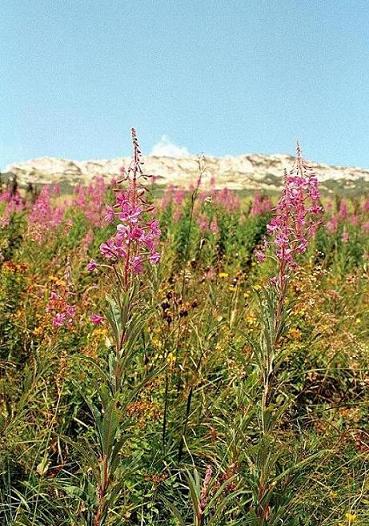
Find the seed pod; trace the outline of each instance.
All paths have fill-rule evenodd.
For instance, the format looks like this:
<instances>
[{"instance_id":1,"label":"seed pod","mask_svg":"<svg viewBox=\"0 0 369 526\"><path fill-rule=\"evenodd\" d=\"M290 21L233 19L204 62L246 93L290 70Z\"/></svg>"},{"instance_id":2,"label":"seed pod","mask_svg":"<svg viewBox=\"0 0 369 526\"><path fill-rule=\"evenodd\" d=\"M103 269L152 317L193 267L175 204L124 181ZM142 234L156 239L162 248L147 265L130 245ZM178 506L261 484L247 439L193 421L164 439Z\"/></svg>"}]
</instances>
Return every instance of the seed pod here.
<instances>
[{"instance_id":1,"label":"seed pod","mask_svg":"<svg viewBox=\"0 0 369 526\"><path fill-rule=\"evenodd\" d=\"M164 319L168 324L169 326L172 322L172 317L170 315L166 314L164 318Z\"/></svg>"}]
</instances>

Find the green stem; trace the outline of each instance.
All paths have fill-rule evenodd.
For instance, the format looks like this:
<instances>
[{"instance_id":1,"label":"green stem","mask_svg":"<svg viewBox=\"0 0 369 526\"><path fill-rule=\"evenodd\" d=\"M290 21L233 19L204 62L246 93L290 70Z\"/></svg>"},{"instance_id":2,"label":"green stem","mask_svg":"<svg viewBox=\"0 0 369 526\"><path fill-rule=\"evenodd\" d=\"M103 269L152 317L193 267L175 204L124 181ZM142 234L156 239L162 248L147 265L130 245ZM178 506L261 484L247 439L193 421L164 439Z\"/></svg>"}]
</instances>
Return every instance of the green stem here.
<instances>
[{"instance_id":1,"label":"green stem","mask_svg":"<svg viewBox=\"0 0 369 526\"><path fill-rule=\"evenodd\" d=\"M165 385L165 389L164 410L163 418L162 431L162 442L163 450L165 450L166 442L167 422L168 412L168 408L169 400L168 402L169 382L169 378L168 373L166 370Z\"/></svg>"},{"instance_id":2,"label":"green stem","mask_svg":"<svg viewBox=\"0 0 369 526\"><path fill-rule=\"evenodd\" d=\"M193 387L191 387L187 398L186 411L183 429L182 435L180 441L178 453L178 462L180 462L182 458L183 452L184 443L187 432L188 423L191 406L192 397L193 393Z\"/></svg>"}]
</instances>

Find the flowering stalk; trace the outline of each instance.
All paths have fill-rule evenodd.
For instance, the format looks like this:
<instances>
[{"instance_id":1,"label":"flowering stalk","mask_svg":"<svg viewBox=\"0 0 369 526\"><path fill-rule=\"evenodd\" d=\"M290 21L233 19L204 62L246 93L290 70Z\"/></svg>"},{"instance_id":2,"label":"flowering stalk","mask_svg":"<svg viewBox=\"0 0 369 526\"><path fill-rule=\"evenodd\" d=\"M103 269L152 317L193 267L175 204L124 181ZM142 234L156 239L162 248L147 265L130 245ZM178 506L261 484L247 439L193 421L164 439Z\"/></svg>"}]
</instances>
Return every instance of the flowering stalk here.
<instances>
[{"instance_id":1,"label":"flowering stalk","mask_svg":"<svg viewBox=\"0 0 369 526\"><path fill-rule=\"evenodd\" d=\"M250 215L252 216L256 216L264 214L269 212L272 208L272 203L270 199L266 196L263 195L258 192L257 191L252 202L250 210Z\"/></svg>"},{"instance_id":2,"label":"flowering stalk","mask_svg":"<svg viewBox=\"0 0 369 526\"><path fill-rule=\"evenodd\" d=\"M264 260L267 254L277 263L277 273L270 281L270 287L262 292L260 297L262 326L259 343L254 345L255 354L262 384L262 393L260 403L260 458L266 460L257 465L255 474L257 482L254 495L255 512L258 518L258 525L267 524L272 512L271 502L273 493L273 470L278 460L277 455L273 462L269 452L275 439L273 433L276 424L284 410L274 406L275 393L275 376L278 368L285 357L285 351L279 349L280 338L283 333L288 312L286 305L288 286L294 270L298 267L298 257L307 250L308 242L315 234L319 225L322 211L317 178L301 155L301 151L298 144L296 160L291 171L285 174L284 188L273 217L267 227L269 239L264 241L263 247L256 253L259 261Z\"/></svg>"},{"instance_id":3,"label":"flowering stalk","mask_svg":"<svg viewBox=\"0 0 369 526\"><path fill-rule=\"evenodd\" d=\"M104 261L100 264L93 260L89 262L87 267L90 272L103 271L112 284L112 293L107 298L105 318L95 313L89 318L93 324L100 324L107 320L110 330L112 349L108 357L107 373L99 365L99 372L103 372L103 384L99 386L101 409L90 403L91 411L94 416L98 443L99 456L97 460L96 483L96 502L93 513L93 526L102 526L118 497L124 479L118 476L120 465L120 451L126 439L128 425L124 411L132 400L136 397L143 385L153 376L153 372L149 373L142 379L132 377L137 365L136 360L137 342L150 311L144 297L145 287L141 276L147 268L158 263L161 257L157 249L160 235L159 223L153 215L154 209L147 200L145 181L150 177L143 173L141 152L137 138L136 131L132 129L133 156L128 169L122 169L119 184L125 183L125 188L118 187L115 191L116 197L114 205L106 210L106 219L110 222L117 221L115 235L100 245L100 252Z\"/></svg>"},{"instance_id":4,"label":"flowering stalk","mask_svg":"<svg viewBox=\"0 0 369 526\"><path fill-rule=\"evenodd\" d=\"M12 187L3 192L0 191L0 229L4 228L9 226L15 214L24 210L24 202L19 193L17 187L16 180Z\"/></svg>"},{"instance_id":5,"label":"flowering stalk","mask_svg":"<svg viewBox=\"0 0 369 526\"><path fill-rule=\"evenodd\" d=\"M95 227L101 227L104 223L103 219L105 207L105 199L107 188L108 188L104 181L103 177L95 177L88 186L79 185L75 188L73 200L73 206L83 212L89 224Z\"/></svg>"},{"instance_id":6,"label":"flowering stalk","mask_svg":"<svg viewBox=\"0 0 369 526\"><path fill-rule=\"evenodd\" d=\"M142 274L147 265L156 265L161 258L157 248L160 236L159 222L153 217L154 208L149 204L146 198L146 188L143 183L149 176L143 173L142 166L141 152L135 130L132 128L133 155L132 160L127 171L122 167L121 178L117 184L127 183L127 189L116 189L116 200L114 206L107 209L106 218L109 222L118 221L115 234L100 246L100 251L105 260L105 264L99 265L94 261L90 261L87 268L92 271L99 267L112 272L116 280L116 288L112 298L108 298L109 306L107 317L112 327L115 341L116 363L114 375L115 384L114 389L118 391L122 372L121 366L122 350L128 338L127 331L131 316L131 312L137 293L137 276ZM121 317L117 324L116 315L119 310Z\"/></svg>"},{"instance_id":7,"label":"flowering stalk","mask_svg":"<svg viewBox=\"0 0 369 526\"><path fill-rule=\"evenodd\" d=\"M44 186L33 205L28 218L28 234L30 238L40 244L49 236L51 231L56 229L60 225L63 220L65 212L65 206L57 206L53 201L55 198L60 196L60 188L56 185L49 186Z\"/></svg>"},{"instance_id":8,"label":"flowering stalk","mask_svg":"<svg viewBox=\"0 0 369 526\"><path fill-rule=\"evenodd\" d=\"M317 178L310 167L302 157L299 145L297 145L297 154L295 163L289 174L285 173L284 190L276 208L274 216L267 226L267 231L271 238L269 241L264 240L264 247L256 253L259 261L265 260L267 246L270 246L273 258L277 263L277 275L270 281L276 295L276 306L274 324L274 348L279 338L283 311L288 285L292 272L298 265L297 260L299 255L304 253L308 246L308 241L313 238L320 223L320 217L323 210L321 204Z\"/></svg>"},{"instance_id":9,"label":"flowering stalk","mask_svg":"<svg viewBox=\"0 0 369 526\"><path fill-rule=\"evenodd\" d=\"M119 221L116 230L116 234L106 242L101 245L100 252L111 264L126 291L132 283L133 276L139 274L143 271L145 261L154 264L159 262L160 256L156 249L160 234L159 222L149 216L153 211L153 207L149 205L145 197L146 188L141 181L150 177L142 172L141 152L138 143L135 130L132 128L133 158L127 172L123 167L121 171L122 177L118 184L128 180L128 188L124 191L116 190L116 201L114 207L108 208L106 217L110 223L117 217Z\"/></svg>"}]
</instances>

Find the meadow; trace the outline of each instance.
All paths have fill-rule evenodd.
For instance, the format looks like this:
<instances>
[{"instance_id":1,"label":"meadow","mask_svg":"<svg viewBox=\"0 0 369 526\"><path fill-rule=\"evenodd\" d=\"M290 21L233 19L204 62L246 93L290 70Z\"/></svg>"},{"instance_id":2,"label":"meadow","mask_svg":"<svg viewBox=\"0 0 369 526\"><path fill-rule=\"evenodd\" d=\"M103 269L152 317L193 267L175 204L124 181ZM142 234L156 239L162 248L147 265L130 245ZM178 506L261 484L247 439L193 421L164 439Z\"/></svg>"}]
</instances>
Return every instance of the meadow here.
<instances>
[{"instance_id":1,"label":"meadow","mask_svg":"<svg viewBox=\"0 0 369 526\"><path fill-rule=\"evenodd\" d=\"M132 133L133 160L112 182L98 178L65 197L56 186L20 192L15 185L2 186L0 197L0 524L18 526L226 526L365 526L369 524L369 427L368 417L369 361L369 196L347 197L320 194L318 180L298 150L279 197L258 193L247 196L201 184L207 164L199 158L199 176L190 189L158 188L150 176L145 175L142 155L134 129Z\"/></svg>"}]
</instances>

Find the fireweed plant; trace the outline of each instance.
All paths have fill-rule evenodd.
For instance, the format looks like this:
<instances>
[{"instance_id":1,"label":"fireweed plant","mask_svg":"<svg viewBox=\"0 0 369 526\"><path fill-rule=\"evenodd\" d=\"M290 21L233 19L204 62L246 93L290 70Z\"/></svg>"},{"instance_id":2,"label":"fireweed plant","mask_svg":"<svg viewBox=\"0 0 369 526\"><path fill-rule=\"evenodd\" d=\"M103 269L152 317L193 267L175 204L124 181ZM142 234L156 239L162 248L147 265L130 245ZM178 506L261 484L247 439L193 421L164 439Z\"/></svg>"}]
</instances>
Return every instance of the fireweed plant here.
<instances>
[{"instance_id":1,"label":"fireweed plant","mask_svg":"<svg viewBox=\"0 0 369 526\"><path fill-rule=\"evenodd\" d=\"M280 343L287 326L290 310L287 300L287 294L290 281L299 264L299 256L306 252L310 240L314 238L321 221L323 210L321 203L317 177L310 167L302 157L299 145L297 145L297 155L293 168L289 173L285 172L284 189L267 228L268 235L256 255L259 261L269 258L275 262L277 269L276 275L269 280L269 284L259 293L261 326L259 341L252 344L256 360L261 388L259 407L259 440L256 458L250 460L252 479L253 506L250 514L253 519L252 523L258 526L280 524L286 519L288 504L288 482L292 472L296 472L314 459L315 455L307 458L286 469L280 468L283 464L277 445L278 428L290 401L277 401L278 383L277 372L285 358L287 352ZM280 486L287 485L284 495L280 498Z\"/></svg>"},{"instance_id":2,"label":"fireweed plant","mask_svg":"<svg viewBox=\"0 0 369 526\"><path fill-rule=\"evenodd\" d=\"M96 436L93 442L87 442L81 449L93 475L93 481L87 499L89 504L87 522L95 526L102 526L113 512L115 503L126 489L125 484L125 471L129 467L121 460L121 451L125 444L129 435L129 419L127 415L127 406L134 401L143 385L154 376L155 371L149 370L145 376L136 375L138 344L140 334L150 315L150 308L145 287L145 272L147 268L157 264L161 258L157 248L160 232L159 224L154 215L154 209L148 202L146 196L146 184L149 177L143 173L141 153L135 130L132 128L133 158L127 170L123 168L115 193L115 204L106 211L106 221L117 222L115 234L99 246L103 260L100 264L91 259L87 267L90 273L104 272L111 283L111 293L106 297L107 305L103 316L93 313L90 318L93 324L102 324L105 317L109 330L110 351L105 369L101 364L95 364L100 376L101 383L97 388L97 401L88 400L88 404L94 419Z\"/></svg>"}]
</instances>

